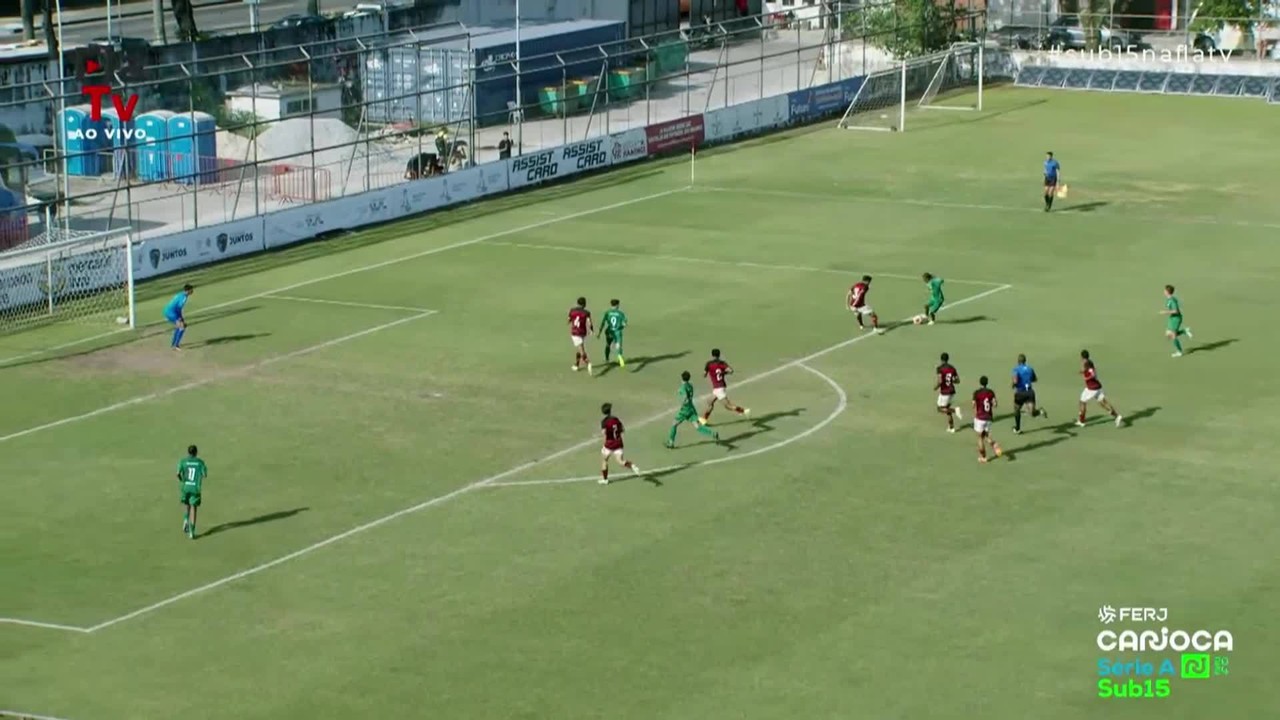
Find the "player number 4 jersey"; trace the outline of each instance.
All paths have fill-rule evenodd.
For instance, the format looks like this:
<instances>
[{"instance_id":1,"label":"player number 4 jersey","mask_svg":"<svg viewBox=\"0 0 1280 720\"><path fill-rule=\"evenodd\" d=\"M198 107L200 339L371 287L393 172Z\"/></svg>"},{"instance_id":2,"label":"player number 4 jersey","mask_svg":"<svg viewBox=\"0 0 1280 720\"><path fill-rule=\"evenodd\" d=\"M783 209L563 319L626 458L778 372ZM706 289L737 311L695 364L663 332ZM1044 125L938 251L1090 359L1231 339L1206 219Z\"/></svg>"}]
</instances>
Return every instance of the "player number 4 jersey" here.
<instances>
[{"instance_id":1,"label":"player number 4 jersey","mask_svg":"<svg viewBox=\"0 0 1280 720\"><path fill-rule=\"evenodd\" d=\"M709 378L713 388L725 388L727 385L727 375L729 374L730 368L728 364L720 360L714 360L707 362L703 373Z\"/></svg>"},{"instance_id":2,"label":"player number 4 jersey","mask_svg":"<svg viewBox=\"0 0 1280 720\"><path fill-rule=\"evenodd\" d=\"M572 308L568 313L571 335L578 336L584 336L588 335L591 315L588 310L581 308Z\"/></svg>"},{"instance_id":3,"label":"player number 4 jersey","mask_svg":"<svg viewBox=\"0 0 1280 720\"><path fill-rule=\"evenodd\" d=\"M611 450L621 449L623 446L623 442L622 438L624 430L622 422L614 417L606 417L601 423L604 441L604 447Z\"/></svg>"}]
</instances>

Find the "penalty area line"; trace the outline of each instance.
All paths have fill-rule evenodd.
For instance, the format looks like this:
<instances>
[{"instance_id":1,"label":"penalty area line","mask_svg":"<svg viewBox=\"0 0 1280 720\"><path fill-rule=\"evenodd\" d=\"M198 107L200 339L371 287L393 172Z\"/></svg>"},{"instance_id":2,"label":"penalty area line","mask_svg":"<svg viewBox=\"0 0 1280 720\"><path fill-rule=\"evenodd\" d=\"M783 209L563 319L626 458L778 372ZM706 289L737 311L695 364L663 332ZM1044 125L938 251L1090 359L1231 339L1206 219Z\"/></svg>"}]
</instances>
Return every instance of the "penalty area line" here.
<instances>
[{"instance_id":1,"label":"penalty area line","mask_svg":"<svg viewBox=\"0 0 1280 720\"><path fill-rule=\"evenodd\" d=\"M711 466L734 461L743 460L782 448L819 432L836 419L847 409L848 401L847 393L834 379L804 363L799 363L797 367L815 375L827 383L837 395L838 401L836 406L830 414L818 423L794 435L760 448L744 453L706 460L670 465L642 472L641 477L687 468ZM543 480L514 481L493 483L486 487L493 489L500 488L557 485L597 481L599 477L595 475Z\"/></svg>"},{"instance_id":2,"label":"penalty area line","mask_svg":"<svg viewBox=\"0 0 1280 720\"><path fill-rule=\"evenodd\" d=\"M473 238L361 266L195 309L189 315L194 318L218 309L245 303L257 299L289 292L296 289L383 268L426 257L489 242L493 240L637 204L688 191L690 186L684 186L584 210L565 214ZM50 354L129 331L125 328L19 355L0 359L0 367L22 360ZM140 328L150 326L144 323Z\"/></svg>"},{"instance_id":3,"label":"penalty area line","mask_svg":"<svg viewBox=\"0 0 1280 720\"><path fill-rule=\"evenodd\" d=\"M5 624L55 630L70 632L86 633L90 630L87 628L56 623L28 620L19 618L0 617L0 624ZM0 718L3 718L3 711L0 711Z\"/></svg>"},{"instance_id":4,"label":"penalty area line","mask_svg":"<svg viewBox=\"0 0 1280 720\"><path fill-rule=\"evenodd\" d=\"M221 380L245 375L274 364L314 353L322 350L436 314L434 311L427 311L381 324L297 350L269 357L263 360L160 391L138 396L77 415L71 416L0 436L0 443L6 442L96 417L205 386Z\"/></svg>"},{"instance_id":5,"label":"penalty area line","mask_svg":"<svg viewBox=\"0 0 1280 720\"><path fill-rule=\"evenodd\" d=\"M176 603L259 573L351 537L379 527L402 517L444 504L537 466L566 456L597 444L600 440L594 436L540 458L522 463L504 471L462 486L454 490L365 523L282 556L161 600L146 606L87 628L86 632L93 633L150 613ZM807 364L816 359L879 335L873 334L862 334L744 379L734 386L741 386L758 382L795 366ZM1004 285L959 300L943 307L943 311L977 301L1006 290L1012 286ZM670 417L670 410L666 409L631 425L634 429Z\"/></svg>"},{"instance_id":6,"label":"penalty area line","mask_svg":"<svg viewBox=\"0 0 1280 720\"><path fill-rule=\"evenodd\" d=\"M821 273L841 275L846 277L865 272L873 276L901 280L921 281L920 276L877 272L873 271L853 270L807 266L713 259L662 254L653 254L547 244L511 242L491 242L487 244L494 246L631 258L737 267L765 270ZM945 278L949 283L993 287L1001 287L1007 284L993 281Z\"/></svg>"}]
</instances>

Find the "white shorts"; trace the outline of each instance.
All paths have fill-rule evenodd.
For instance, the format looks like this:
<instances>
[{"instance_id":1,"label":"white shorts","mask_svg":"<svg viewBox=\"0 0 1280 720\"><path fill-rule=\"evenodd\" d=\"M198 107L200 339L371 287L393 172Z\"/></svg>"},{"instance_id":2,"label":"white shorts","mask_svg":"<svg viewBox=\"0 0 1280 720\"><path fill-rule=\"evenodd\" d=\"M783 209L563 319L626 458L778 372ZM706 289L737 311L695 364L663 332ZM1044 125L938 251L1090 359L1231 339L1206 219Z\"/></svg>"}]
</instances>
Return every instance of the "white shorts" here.
<instances>
[{"instance_id":1,"label":"white shorts","mask_svg":"<svg viewBox=\"0 0 1280 720\"><path fill-rule=\"evenodd\" d=\"M973 425L974 431L980 434L987 434L989 433L992 421L988 420L974 420Z\"/></svg>"},{"instance_id":2,"label":"white shorts","mask_svg":"<svg viewBox=\"0 0 1280 720\"><path fill-rule=\"evenodd\" d=\"M721 387L717 387L712 389L712 394L714 398L721 400L727 400L727 388Z\"/></svg>"},{"instance_id":3,"label":"white shorts","mask_svg":"<svg viewBox=\"0 0 1280 720\"><path fill-rule=\"evenodd\" d=\"M1105 394L1101 388L1095 390L1086 388L1082 392L1080 398L1080 403L1086 403L1092 401L1100 401L1105 399Z\"/></svg>"},{"instance_id":4,"label":"white shorts","mask_svg":"<svg viewBox=\"0 0 1280 720\"><path fill-rule=\"evenodd\" d=\"M584 345L585 340L585 336L571 335L571 340L574 347L580 347Z\"/></svg>"},{"instance_id":5,"label":"white shorts","mask_svg":"<svg viewBox=\"0 0 1280 720\"><path fill-rule=\"evenodd\" d=\"M937 407L941 408L951 407L954 395L939 394L937 398Z\"/></svg>"},{"instance_id":6,"label":"white shorts","mask_svg":"<svg viewBox=\"0 0 1280 720\"><path fill-rule=\"evenodd\" d=\"M851 307L850 310L855 313L861 316L865 316L874 314L873 309L869 306L864 306L862 307Z\"/></svg>"},{"instance_id":7,"label":"white shorts","mask_svg":"<svg viewBox=\"0 0 1280 720\"><path fill-rule=\"evenodd\" d=\"M605 458L614 457L621 460L623 456L623 448L613 449L602 447L601 454Z\"/></svg>"}]
</instances>

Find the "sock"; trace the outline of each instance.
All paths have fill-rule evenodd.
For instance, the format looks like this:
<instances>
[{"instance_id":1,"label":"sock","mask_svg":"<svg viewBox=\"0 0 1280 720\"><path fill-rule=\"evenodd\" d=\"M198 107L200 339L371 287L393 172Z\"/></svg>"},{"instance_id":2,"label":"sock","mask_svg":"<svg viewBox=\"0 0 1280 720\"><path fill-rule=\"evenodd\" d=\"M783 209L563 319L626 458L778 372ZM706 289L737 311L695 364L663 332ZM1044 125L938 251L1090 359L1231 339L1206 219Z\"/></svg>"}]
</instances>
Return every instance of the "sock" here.
<instances>
[{"instance_id":1,"label":"sock","mask_svg":"<svg viewBox=\"0 0 1280 720\"><path fill-rule=\"evenodd\" d=\"M605 469L601 471L602 475L602 479L608 480L608 471L609 470Z\"/></svg>"},{"instance_id":2,"label":"sock","mask_svg":"<svg viewBox=\"0 0 1280 720\"><path fill-rule=\"evenodd\" d=\"M623 463L624 467L631 469L633 464L629 461L627 461Z\"/></svg>"},{"instance_id":3,"label":"sock","mask_svg":"<svg viewBox=\"0 0 1280 720\"><path fill-rule=\"evenodd\" d=\"M1118 416L1118 412L1113 409L1109 411L1110 416L1114 418Z\"/></svg>"},{"instance_id":4,"label":"sock","mask_svg":"<svg viewBox=\"0 0 1280 720\"><path fill-rule=\"evenodd\" d=\"M740 407L735 407L733 411L738 414L744 414L745 412L744 408Z\"/></svg>"},{"instance_id":5,"label":"sock","mask_svg":"<svg viewBox=\"0 0 1280 720\"><path fill-rule=\"evenodd\" d=\"M707 426L701 425L697 425L696 430L701 434L708 436L714 436L715 432Z\"/></svg>"},{"instance_id":6,"label":"sock","mask_svg":"<svg viewBox=\"0 0 1280 720\"><path fill-rule=\"evenodd\" d=\"M985 459L987 455L986 452L985 448L979 450L979 457Z\"/></svg>"},{"instance_id":7,"label":"sock","mask_svg":"<svg viewBox=\"0 0 1280 720\"><path fill-rule=\"evenodd\" d=\"M611 347L607 344L604 353L604 359L607 364L610 357L611 351Z\"/></svg>"},{"instance_id":8,"label":"sock","mask_svg":"<svg viewBox=\"0 0 1280 720\"><path fill-rule=\"evenodd\" d=\"M1079 414L1078 418L1079 422L1084 423L1085 421L1085 414L1082 410Z\"/></svg>"},{"instance_id":9,"label":"sock","mask_svg":"<svg viewBox=\"0 0 1280 720\"><path fill-rule=\"evenodd\" d=\"M1046 208L1051 209L1053 204L1054 196L1050 194L1046 196Z\"/></svg>"},{"instance_id":10,"label":"sock","mask_svg":"<svg viewBox=\"0 0 1280 720\"><path fill-rule=\"evenodd\" d=\"M1020 430L1021 424L1022 414L1020 410L1014 412L1014 427L1015 431Z\"/></svg>"},{"instance_id":11,"label":"sock","mask_svg":"<svg viewBox=\"0 0 1280 720\"><path fill-rule=\"evenodd\" d=\"M1181 353L1183 352L1183 347L1180 341L1179 337L1176 336L1173 341L1174 349L1175 347L1176 352Z\"/></svg>"},{"instance_id":12,"label":"sock","mask_svg":"<svg viewBox=\"0 0 1280 720\"><path fill-rule=\"evenodd\" d=\"M673 445L677 436L678 424L671 426L668 435L668 444ZM698 429L701 431L703 428L699 424Z\"/></svg>"},{"instance_id":13,"label":"sock","mask_svg":"<svg viewBox=\"0 0 1280 720\"><path fill-rule=\"evenodd\" d=\"M171 345L173 347L178 347L181 341L184 330L176 327L173 331Z\"/></svg>"},{"instance_id":14,"label":"sock","mask_svg":"<svg viewBox=\"0 0 1280 720\"><path fill-rule=\"evenodd\" d=\"M954 411L948 411L947 416L947 423L949 428L954 428Z\"/></svg>"}]
</instances>

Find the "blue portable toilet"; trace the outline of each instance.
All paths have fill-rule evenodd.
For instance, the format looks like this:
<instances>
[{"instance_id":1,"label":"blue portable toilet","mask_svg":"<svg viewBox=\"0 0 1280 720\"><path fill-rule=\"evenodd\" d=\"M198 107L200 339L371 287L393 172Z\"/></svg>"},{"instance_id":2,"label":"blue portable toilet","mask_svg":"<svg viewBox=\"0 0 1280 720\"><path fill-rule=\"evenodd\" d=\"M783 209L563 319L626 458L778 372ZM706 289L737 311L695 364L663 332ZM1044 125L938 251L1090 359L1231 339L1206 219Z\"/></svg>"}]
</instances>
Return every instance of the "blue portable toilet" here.
<instances>
[{"instance_id":1,"label":"blue portable toilet","mask_svg":"<svg viewBox=\"0 0 1280 720\"><path fill-rule=\"evenodd\" d=\"M205 183L216 181L216 125L213 116L202 112L188 112L174 115L168 119L168 131L171 174L175 181L186 184Z\"/></svg>"},{"instance_id":2,"label":"blue portable toilet","mask_svg":"<svg viewBox=\"0 0 1280 720\"><path fill-rule=\"evenodd\" d=\"M103 108L102 113L105 138L102 144L102 157L111 157L111 170L116 179L133 176L132 168L135 164L133 143L134 121L122 121L119 117L118 112L113 108Z\"/></svg>"},{"instance_id":3,"label":"blue portable toilet","mask_svg":"<svg viewBox=\"0 0 1280 720\"><path fill-rule=\"evenodd\" d=\"M101 174L101 159L98 153L105 141L104 122L91 120L89 105L66 107L61 114L61 130L66 141L66 170L68 174L80 176L97 176Z\"/></svg>"},{"instance_id":4,"label":"blue portable toilet","mask_svg":"<svg viewBox=\"0 0 1280 720\"><path fill-rule=\"evenodd\" d=\"M170 177L168 163L168 147L169 119L175 114L166 110L156 110L136 116L135 127L137 135L137 176L144 181L162 181Z\"/></svg>"}]
</instances>

